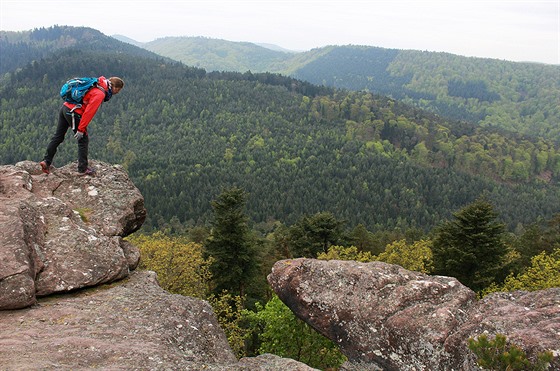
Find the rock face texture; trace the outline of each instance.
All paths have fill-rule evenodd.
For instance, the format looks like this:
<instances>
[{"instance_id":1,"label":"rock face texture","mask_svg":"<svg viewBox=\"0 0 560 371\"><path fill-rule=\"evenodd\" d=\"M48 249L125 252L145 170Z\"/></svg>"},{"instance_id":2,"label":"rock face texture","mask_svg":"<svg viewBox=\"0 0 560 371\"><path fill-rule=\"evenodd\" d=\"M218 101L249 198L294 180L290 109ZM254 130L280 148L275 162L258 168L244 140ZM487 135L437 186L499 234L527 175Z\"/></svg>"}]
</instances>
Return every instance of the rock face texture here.
<instances>
[{"instance_id":1,"label":"rock face texture","mask_svg":"<svg viewBox=\"0 0 560 371\"><path fill-rule=\"evenodd\" d=\"M324 335L337 343L349 360L343 367L348 370L477 370L476 361L467 347L467 339L485 333L492 336L499 332L524 350L530 357L545 350L553 350L554 358L552 369L560 369L560 288L531 292L500 293L476 300L475 293L453 278L427 275L406 270L401 267L380 262L362 263L346 261L324 261L307 259L277 261L267 279L280 298L295 314Z\"/></svg>"},{"instance_id":2,"label":"rock face texture","mask_svg":"<svg viewBox=\"0 0 560 371\"><path fill-rule=\"evenodd\" d=\"M0 312L0 362L3 369L15 370L34 369L151 369L219 369L220 365L233 364L237 362L213 314L211 307L205 302L178 295L170 295L159 287L154 273L143 271L132 273L128 278L112 285L96 287L65 295L39 299L38 305L25 309Z\"/></svg>"},{"instance_id":3,"label":"rock face texture","mask_svg":"<svg viewBox=\"0 0 560 371\"><path fill-rule=\"evenodd\" d=\"M272 355L237 360L209 304L204 301L169 293L161 289L153 272L134 272L140 258L138 249L121 238L139 229L146 217L142 196L121 167L93 161L97 172L95 177L79 177L75 172L75 163L53 171L48 175L42 174L38 163L23 162L15 165L0 166L0 310L0 361L0 370L70 370L93 369L130 370L230 370L256 371L313 370L304 364Z\"/></svg>"},{"instance_id":4,"label":"rock face texture","mask_svg":"<svg viewBox=\"0 0 560 371\"><path fill-rule=\"evenodd\" d=\"M124 242L122 238L137 230L145 220L146 214L143 197L122 168L102 163L95 163L97 177L77 176L75 163L53 171L48 175L42 173L38 164L33 162L22 162L12 166L0 166L0 261L0 309L22 308L33 304L37 297L106 283L123 278L138 264L139 255L137 249Z\"/></svg>"},{"instance_id":5,"label":"rock face texture","mask_svg":"<svg viewBox=\"0 0 560 371\"><path fill-rule=\"evenodd\" d=\"M81 370L85 369L118 370L207 370L279 371L292 370L308 371L313 369L299 362L271 355L243 359L238 362L208 302L178 295L172 295L160 288L152 271L133 271L127 278L114 283L76 291L67 294L39 298L37 304L26 309L0 311L0 370Z\"/></svg>"}]
</instances>

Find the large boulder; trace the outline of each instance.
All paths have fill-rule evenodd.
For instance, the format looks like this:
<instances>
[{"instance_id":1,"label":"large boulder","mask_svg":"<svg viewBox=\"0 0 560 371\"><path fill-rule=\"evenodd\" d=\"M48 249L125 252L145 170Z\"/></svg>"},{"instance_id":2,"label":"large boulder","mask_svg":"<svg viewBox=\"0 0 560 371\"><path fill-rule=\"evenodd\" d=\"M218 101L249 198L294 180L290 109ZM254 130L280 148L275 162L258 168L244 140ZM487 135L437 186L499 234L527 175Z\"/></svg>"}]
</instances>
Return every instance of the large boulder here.
<instances>
[{"instance_id":1,"label":"large boulder","mask_svg":"<svg viewBox=\"0 0 560 371\"><path fill-rule=\"evenodd\" d=\"M212 309L207 302L179 295L171 295L159 287L154 272L134 271L125 279L113 284L78 291L61 296L39 298L37 305L24 309L0 311L0 368L8 370L113 369L176 370L226 370L228 365L236 365L237 361L213 313Z\"/></svg>"},{"instance_id":2,"label":"large boulder","mask_svg":"<svg viewBox=\"0 0 560 371\"><path fill-rule=\"evenodd\" d=\"M349 261L325 261L309 259L277 261L267 279L280 298L296 315L325 336L336 342L350 361L343 366L349 370L477 370L476 361L467 347L467 339L485 333L491 336L500 333L521 347L532 357L545 350L552 350L555 356L553 366L560 369L560 288L531 293L525 292L491 295L477 302L474 292L451 277L431 276L406 270L399 266L380 262L360 263Z\"/></svg>"},{"instance_id":3,"label":"large boulder","mask_svg":"<svg viewBox=\"0 0 560 371\"><path fill-rule=\"evenodd\" d=\"M0 370L112 369L283 371L288 369L306 371L313 369L302 363L272 355L244 358L238 362L209 304L201 300L168 293L159 286L155 272L134 272L140 258L139 250L122 238L140 228L146 217L143 198L121 167L93 161L97 174L94 178L75 174L76 163L54 170L48 175L42 174L38 163L24 162L11 166L0 166L0 305Z\"/></svg>"},{"instance_id":4,"label":"large boulder","mask_svg":"<svg viewBox=\"0 0 560 371\"><path fill-rule=\"evenodd\" d=\"M148 271L133 271L127 278L113 283L75 291L62 295L40 297L35 305L22 309L0 311L0 370L74 370L91 369L114 370L158 370L283 371L287 370L302 371L315 370L300 362L272 355L263 355L253 358L243 358L238 362L209 304L205 301L168 293L159 286L155 273Z\"/></svg>"},{"instance_id":5,"label":"large boulder","mask_svg":"<svg viewBox=\"0 0 560 371\"><path fill-rule=\"evenodd\" d=\"M139 255L136 248L124 242L123 238L141 227L146 217L143 197L121 166L114 166L100 162L92 162L98 174L94 177L77 175L75 163L54 170L48 175L42 173L38 163L27 161L15 165L0 166L0 261L0 309L22 308L33 304L37 297L110 282L126 277L138 263Z\"/></svg>"}]
</instances>

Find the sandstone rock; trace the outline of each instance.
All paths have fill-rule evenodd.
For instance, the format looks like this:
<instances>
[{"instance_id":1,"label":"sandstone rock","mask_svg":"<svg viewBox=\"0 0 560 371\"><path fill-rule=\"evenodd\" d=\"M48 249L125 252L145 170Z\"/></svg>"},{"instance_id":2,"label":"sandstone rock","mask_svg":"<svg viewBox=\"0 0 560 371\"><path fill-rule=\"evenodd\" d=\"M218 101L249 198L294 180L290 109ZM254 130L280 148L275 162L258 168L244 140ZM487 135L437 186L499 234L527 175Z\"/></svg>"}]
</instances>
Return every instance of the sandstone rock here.
<instances>
[{"instance_id":1,"label":"sandstone rock","mask_svg":"<svg viewBox=\"0 0 560 371\"><path fill-rule=\"evenodd\" d=\"M299 317L327 337L336 342L349 361L344 367L348 370L476 370L475 361L467 347L467 339L485 331L492 335L503 333L533 357L537 351L552 350L556 353L553 367L557 367L560 350L560 288L541 292L492 295L481 301L476 300L475 293L453 278L427 275L406 270L398 266L380 262L364 263L345 261L324 261L307 259L277 261L267 279L282 301Z\"/></svg>"},{"instance_id":2,"label":"sandstone rock","mask_svg":"<svg viewBox=\"0 0 560 371\"><path fill-rule=\"evenodd\" d=\"M560 287L551 289L531 292L521 291L502 293L496 293L486 296L481 300L471 307L467 315L468 319L447 339L446 346L453 348L461 348L470 336L474 338L483 333L492 337L498 333L506 335L509 341L519 346L531 357L535 357L537 353L549 350L556 356L551 370L560 370ZM462 360L461 354L455 353L460 358L455 360L455 364Z\"/></svg>"},{"instance_id":3,"label":"sandstone rock","mask_svg":"<svg viewBox=\"0 0 560 371\"><path fill-rule=\"evenodd\" d=\"M38 164L33 162L23 162L12 166L0 166L0 310L0 352L0 370L112 369L187 370L312 370L300 362L269 355L237 361L208 303L197 299L170 294L161 289L153 272L129 272L137 267L140 256L138 249L121 238L140 228L146 216L142 196L120 167L94 161L97 177L79 177L75 172L75 163L55 170L48 176L42 173ZM66 295L51 295L62 292Z\"/></svg>"},{"instance_id":4,"label":"sandstone rock","mask_svg":"<svg viewBox=\"0 0 560 371\"><path fill-rule=\"evenodd\" d=\"M93 369L116 370L183 370L258 371L313 370L305 364L271 355L248 358L237 361L223 331L220 327L209 304L201 300L167 293L158 285L155 273L147 271L134 271L127 278L113 283L75 291L67 294L39 298L36 305L24 309L0 311L0 370L72 370Z\"/></svg>"},{"instance_id":5,"label":"sandstone rock","mask_svg":"<svg viewBox=\"0 0 560 371\"><path fill-rule=\"evenodd\" d=\"M284 358L271 354L265 354L255 357L249 357L240 359L237 369L245 371L268 371L272 370L285 371L308 371L317 370L300 362L290 359Z\"/></svg>"},{"instance_id":6,"label":"sandstone rock","mask_svg":"<svg viewBox=\"0 0 560 371\"><path fill-rule=\"evenodd\" d=\"M0 166L0 247L0 260L0 309L22 308L33 304L38 296L70 291L83 287L93 286L123 278L138 264L139 254L136 248L125 244L122 238L140 228L146 217L146 212L142 196L121 167L93 161L98 176L77 176L75 163L53 170L50 175L43 174L38 163L26 161L14 165Z\"/></svg>"},{"instance_id":7,"label":"sandstone rock","mask_svg":"<svg viewBox=\"0 0 560 371\"><path fill-rule=\"evenodd\" d=\"M181 369L185 370L220 369L237 362L217 321L209 304L203 301L177 295L171 295L160 288L153 272L140 271L133 273L126 279L114 284L89 289L60 296L40 298L35 306L25 309L0 312L0 362L2 369L141 369Z\"/></svg>"}]
</instances>

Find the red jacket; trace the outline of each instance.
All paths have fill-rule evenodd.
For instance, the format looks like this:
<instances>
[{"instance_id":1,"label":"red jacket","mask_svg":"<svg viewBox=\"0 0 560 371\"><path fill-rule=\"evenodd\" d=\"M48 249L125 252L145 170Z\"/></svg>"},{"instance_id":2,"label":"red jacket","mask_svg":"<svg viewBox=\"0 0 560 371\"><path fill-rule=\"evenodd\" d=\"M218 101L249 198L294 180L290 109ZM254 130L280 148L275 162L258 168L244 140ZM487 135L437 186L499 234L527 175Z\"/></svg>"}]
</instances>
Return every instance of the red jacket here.
<instances>
[{"instance_id":1,"label":"red jacket","mask_svg":"<svg viewBox=\"0 0 560 371\"><path fill-rule=\"evenodd\" d=\"M104 91L95 87L91 88L84 96L82 106L73 111L82 116L81 117L78 128L78 131L87 133L87 127L103 102L105 98L105 91L109 90L108 81L109 80L102 76L98 78L98 86L104 89ZM65 101L64 105L72 110L76 105Z\"/></svg>"}]
</instances>

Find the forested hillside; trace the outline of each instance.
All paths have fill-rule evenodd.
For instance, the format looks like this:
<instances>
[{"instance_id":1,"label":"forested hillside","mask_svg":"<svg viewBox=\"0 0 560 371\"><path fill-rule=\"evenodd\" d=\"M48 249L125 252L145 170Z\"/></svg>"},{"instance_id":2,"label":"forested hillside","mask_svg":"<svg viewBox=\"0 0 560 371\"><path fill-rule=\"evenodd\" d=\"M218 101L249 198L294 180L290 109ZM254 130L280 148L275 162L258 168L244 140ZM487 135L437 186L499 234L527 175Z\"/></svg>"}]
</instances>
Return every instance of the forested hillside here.
<instances>
[{"instance_id":1,"label":"forested hillside","mask_svg":"<svg viewBox=\"0 0 560 371\"><path fill-rule=\"evenodd\" d=\"M559 141L560 134L560 66L531 63L516 63L492 59L470 58L444 53L384 49L369 47L347 46L333 48L330 52L308 63L293 73L294 77L331 86L355 90L366 90L387 95L450 118L472 122L484 127L498 127L514 132Z\"/></svg>"},{"instance_id":2,"label":"forested hillside","mask_svg":"<svg viewBox=\"0 0 560 371\"><path fill-rule=\"evenodd\" d=\"M290 58L291 54L273 50L250 43L234 43L223 40L200 37L166 37L142 44L140 45L144 48L160 55L168 57L188 65L202 68L208 71L233 71L244 72L248 71L261 72L271 71L271 67Z\"/></svg>"},{"instance_id":3,"label":"forested hillside","mask_svg":"<svg viewBox=\"0 0 560 371\"><path fill-rule=\"evenodd\" d=\"M0 163L7 164L27 159L40 161L53 130L61 101L58 94L61 84L70 76L89 75L122 76L126 82L125 90L102 107L89 129L91 158L124 165L144 195L149 213L148 227L157 227L173 221L188 225L207 223L211 212L210 202L226 187L237 186L248 192L247 212L254 223L292 223L303 215L329 211L352 226L363 224L370 230L416 227L428 230L458 209L481 195L487 195L510 228L550 217L560 211L560 152L552 142L442 118L394 100L366 92L337 91L270 73L210 73L178 63L127 52L133 46L110 40L101 49L81 38L73 47L54 51L31 63L18 66L3 76L0 87L2 106L0 134ZM60 148L54 166L60 166L76 159L76 145L70 137ZM32 44L11 44L1 52L29 48Z\"/></svg>"},{"instance_id":4,"label":"forested hillside","mask_svg":"<svg viewBox=\"0 0 560 371\"><path fill-rule=\"evenodd\" d=\"M56 27L42 28L24 32L16 32L0 31L0 66L0 74L13 71L24 66L31 61L38 60L51 55L58 50L99 50L106 51L110 50L146 58L164 59L164 57L109 37L94 29L82 27Z\"/></svg>"},{"instance_id":5,"label":"forested hillside","mask_svg":"<svg viewBox=\"0 0 560 371\"><path fill-rule=\"evenodd\" d=\"M388 96L453 119L467 121L485 127L497 127L521 134L545 138L558 142L560 135L560 66L531 63L519 63L493 59L473 58L444 53L389 49L367 46L330 46L300 53L264 53L262 48L253 44L183 37L167 39L143 46L149 49L177 60L209 70L224 70L281 73L316 84L358 91L367 91Z\"/></svg>"}]
</instances>

